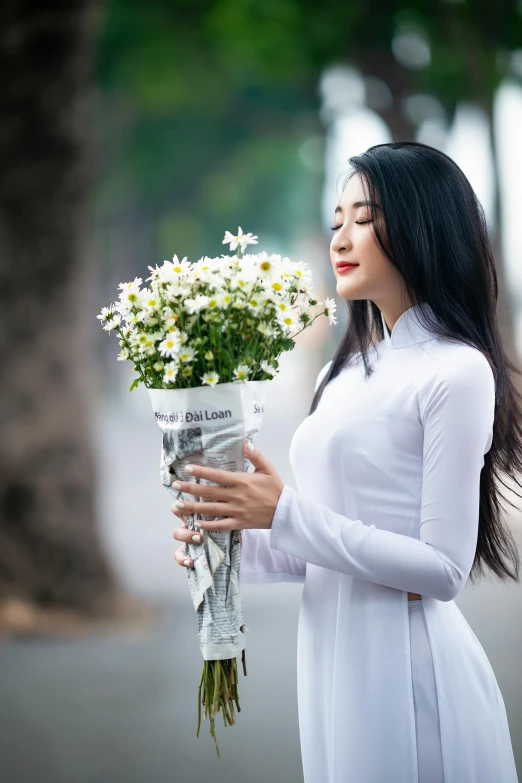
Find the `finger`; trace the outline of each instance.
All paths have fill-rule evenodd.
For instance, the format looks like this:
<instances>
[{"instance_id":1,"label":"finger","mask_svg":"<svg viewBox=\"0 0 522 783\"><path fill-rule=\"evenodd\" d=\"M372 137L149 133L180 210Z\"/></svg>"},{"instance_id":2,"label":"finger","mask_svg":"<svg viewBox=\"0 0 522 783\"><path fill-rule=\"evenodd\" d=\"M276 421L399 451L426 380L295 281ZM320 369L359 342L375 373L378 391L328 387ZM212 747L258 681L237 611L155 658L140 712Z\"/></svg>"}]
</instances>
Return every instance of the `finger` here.
<instances>
[{"instance_id":1,"label":"finger","mask_svg":"<svg viewBox=\"0 0 522 783\"><path fill-rule=\"evenodd\" d=\"M185 472L189 473L196 478L203 478L223 486L237 486L242 477L242 472L236 471L228 471L215 469L199 465L187 465L185 468Z\"/></svg>"},{"instance_id":2,"label":"finger","mask_svg":"<svg viewBox=\"0 0 522 783\"><path fill-rule=\"evenodd\" d=\"M195 502L183 500L184 501L176 501L172 504L171 508L174 514L178 515L178 511L185 515L191 515L196 514L214 517L224 517L235 511L231 503L206 501L202 502Z\"/></svg>"},{"instance_id":3,"label":"finger","mask_svg":"<svg viewBox=\"0 0 522 783\"><path fill-rule=\"evenodd\" d=\"M177 480L172 483L172 487L175 491L182 492L195 498L198 497L208 498L210 500L221 501L229 499L229 488L215 485L213 484L202 484L194 482L182 482Z\"/></svg>"},{"instance_id":4,"label":"finger","mask_svg":"<svg viewBox=\"0 0 522 783\"><path fill-rule=\"evenodd\" d=\"M188 527L185 517L189 512L184 509L179 509L172 505L172 511L176 517L180 520L180 527ZM199 523L197 521L193 523L198 528Z\"/></svg>"},{"instance_id":5,"label":"finger","mask_svg":"<svg viewBox=\"0 0 522 783\"><path fill-rule=\"evenodd\" d=\"M234 518L223 518L223 519L208 521L200 521L200 527L202 530L219 531L229 531L242 529L240 521Z\"/></svg>"},{"instance_id":6,"label":"finger","mask_svg":"<svg viewBox=\"0 0 522 783\"><path fill-rule=\"evenodd\" d=\"M180 547L174 554L174 556L178 564L186 568L194 567L194 564L192 558L188 557L184 554L184 547Z\"/></svg>"},{"instance_id":7,"label":"finger","mask_svg":"<svg viewBox=\"0 0 522 783\"><path fill-rule=\"evenodd\" d=\"M174 539L181 541L186 543L199 544L203 543L203 535L187 528L183 528L179 527L181 528L176 528L173 532Z\"/></svg>"},{"instance_id":8,"label":"finger","mask_svg":"<svg viewBox=\"0 0 522 783\"><path fill-rule=\"evenodd\" d=\"M180 519L182 527L183 526L187 526L187 524L184 518L184 514L185 514L184 510L180 509L179 509L174 505L172 505L171 509L175 516L176 516Z\"/></svg>"}]
</instances>

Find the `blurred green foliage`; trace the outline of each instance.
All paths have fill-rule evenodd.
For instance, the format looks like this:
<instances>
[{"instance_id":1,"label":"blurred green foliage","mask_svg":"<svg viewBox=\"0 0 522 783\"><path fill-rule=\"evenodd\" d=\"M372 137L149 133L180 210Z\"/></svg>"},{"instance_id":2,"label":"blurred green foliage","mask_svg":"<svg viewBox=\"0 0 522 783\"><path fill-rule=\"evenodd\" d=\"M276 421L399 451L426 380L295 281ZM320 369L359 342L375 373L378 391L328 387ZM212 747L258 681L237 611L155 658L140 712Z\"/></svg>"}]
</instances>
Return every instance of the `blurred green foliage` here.
<instances>
[{"instance_id":1,"label":"blurred green foliage","mask_svg":"<svg viewBox=\"0 0 522 783\"><path fill-rule=\"evenodd\" d=\"M320 3L308 0L107 0L100 29L98 56L100 176L94 196L101 231L111 231L114 225L125 225L125 231L140 233L139 248L147 247L147 263L157 263L176 254L190 258L227 252L221 241L225 230L241 228L259 235L261 247L267 234L282 238L278 252L285 252L285 240L303 226L309 231L321 231L319 209L322 178L320 168L309 165L299 151L302 144L324 133L318 115L318 81L324 66L339 62L354 63L367 74L385 78L395 34L413 29L430 42L430 61L426 68L404 69L407 87L436 96L450 111L458 100L471 99L489 109L494 89L508 68L509 52L522 43L522 16L515 3L480 0L410 0L406 6L395 0L334 0Z\"/></svg>"},{"instance_id":2,"label":"blurred green foliage","mask_svg":"<svg viewBox=\"0 0 522 783\"><path fill-rule=\"evenodd\" d=\"M194 260L202 255L229 252L222 242L225 230L236 231L238 226L259 235L261 246L267 233L281 237L281 253L292 222L319 226L320 171L306 168L298 153L301 141L321 131L313 93L296 89L292 82L277 84L261 77L248 79L242 62L226 59L212 29L217 23L210 3L127 2L112 0L106 7L98 49L97 76L100 97L97 121L100 132L101 166L94 196L100 230L109 231L123 224L126 231L147 231L151 257L140 262L156 263L176 253Z\"/></svg>"}]
</instances>

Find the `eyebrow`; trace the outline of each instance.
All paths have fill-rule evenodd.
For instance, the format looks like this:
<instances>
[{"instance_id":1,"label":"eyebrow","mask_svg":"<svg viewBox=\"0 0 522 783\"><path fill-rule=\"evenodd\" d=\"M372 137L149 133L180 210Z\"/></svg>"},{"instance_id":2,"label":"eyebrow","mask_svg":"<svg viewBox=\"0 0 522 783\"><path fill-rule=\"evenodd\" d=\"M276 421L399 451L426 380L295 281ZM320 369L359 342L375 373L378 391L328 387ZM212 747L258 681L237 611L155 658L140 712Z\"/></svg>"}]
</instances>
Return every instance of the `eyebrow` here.
<instances>
[{"instance_id":1,"label":"eyebrow","mask_svg":"<svg viewBox=\"0 0 522 783\"><path fill-rule=\"evenodd\" d=\"M369 206L373 204L374 208L381 209L380 205L374 202L368 201L357 201L352 204L352 208L357 208L363 206ZM334 214L336 214L343 211L342 207L338 206L337 206L335 210Z\"/></svg>"}]
</instances>

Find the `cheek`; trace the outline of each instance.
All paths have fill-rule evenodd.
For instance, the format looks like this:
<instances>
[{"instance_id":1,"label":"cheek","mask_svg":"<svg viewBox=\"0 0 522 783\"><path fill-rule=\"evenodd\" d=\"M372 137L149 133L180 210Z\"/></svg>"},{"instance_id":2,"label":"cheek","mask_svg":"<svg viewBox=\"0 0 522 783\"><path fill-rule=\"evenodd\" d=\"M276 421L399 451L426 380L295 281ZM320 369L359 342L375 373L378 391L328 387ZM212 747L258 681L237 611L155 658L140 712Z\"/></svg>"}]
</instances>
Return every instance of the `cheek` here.
<instances>
[{"instance_id":1,"label":"cheek","mask_svg":"<svg viewBox=\"0 0 522 783\"><path fill-rule=\"evenodd\" d=\"M392 265L389 260L384 254L370 231L361 236L357 245L357 258L360 262L368 276L372 276L375 274L379 276L385 275Z\"/></svg>"},{"instance_id":2,"label":"cheek","mask_svg":"<svg viewBox=\"0 0 522 783\"><path fill-rule=\"evenodd\" d=\"M359 232L357 239L357 252L366 255L370 257L375 256L382 255L382 252L370 228L366 226L365 230Z\"/></svg>"}]
</instances>

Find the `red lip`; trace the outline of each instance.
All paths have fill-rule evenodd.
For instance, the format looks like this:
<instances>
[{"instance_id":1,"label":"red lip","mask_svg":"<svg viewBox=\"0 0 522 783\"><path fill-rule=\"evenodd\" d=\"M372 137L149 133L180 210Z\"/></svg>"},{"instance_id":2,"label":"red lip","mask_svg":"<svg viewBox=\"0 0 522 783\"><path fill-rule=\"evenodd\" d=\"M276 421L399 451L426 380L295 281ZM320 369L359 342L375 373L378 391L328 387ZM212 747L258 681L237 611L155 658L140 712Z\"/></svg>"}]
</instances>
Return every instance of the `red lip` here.
<instances>
[{"instance_id":1,"label":"red lip","mask_svg":"<svg viewBox=\"0 0 522 783\"><path fill-rule=\"evenodd\" d=\"M340 262L336 264L338 271L341 271L354 268L359 265L346 262Z\"/></svg>"}]
</instances>

